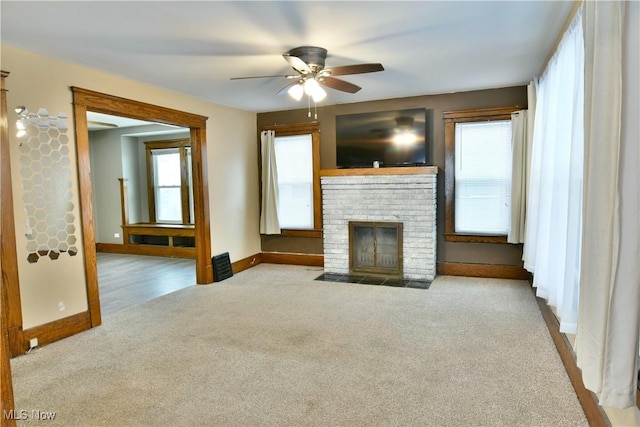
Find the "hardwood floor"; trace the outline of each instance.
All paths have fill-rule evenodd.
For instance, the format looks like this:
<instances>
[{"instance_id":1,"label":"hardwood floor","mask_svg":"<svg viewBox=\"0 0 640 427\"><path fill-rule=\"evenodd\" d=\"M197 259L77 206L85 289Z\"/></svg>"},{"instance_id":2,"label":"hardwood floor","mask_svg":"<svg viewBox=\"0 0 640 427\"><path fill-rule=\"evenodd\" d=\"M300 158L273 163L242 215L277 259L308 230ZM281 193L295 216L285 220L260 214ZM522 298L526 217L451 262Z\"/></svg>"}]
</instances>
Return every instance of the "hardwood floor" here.
<instances>
[{"instance_id":1,"label":"hardwood floor","mask_svg":"<svg viewBox=\"0 0 640 427\"><path fill-rule=\"evenodd\" d=\"M190 259L104 253L98 252L97 257L98 279L102 315L107 316L124 308L136 305L175 291L196 284L195 260Z\"/></svg>"}]
</instances>

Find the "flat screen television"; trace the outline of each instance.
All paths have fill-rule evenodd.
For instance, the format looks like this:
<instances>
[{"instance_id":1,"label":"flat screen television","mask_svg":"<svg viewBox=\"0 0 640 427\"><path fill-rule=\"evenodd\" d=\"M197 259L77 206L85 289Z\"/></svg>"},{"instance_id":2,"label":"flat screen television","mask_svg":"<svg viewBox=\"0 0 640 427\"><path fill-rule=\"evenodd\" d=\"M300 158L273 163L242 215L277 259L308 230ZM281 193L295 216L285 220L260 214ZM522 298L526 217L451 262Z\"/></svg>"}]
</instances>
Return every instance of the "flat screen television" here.
<instances>
[{"instance_id":1,"label":"flat screen television","mask_svg":"<svg viewBox=\"0 0 640 427\"><path fill-rule=\"evenodd\" d=\"M427 112L424 108L412 109L381 112L341 115L336 116L336 159L338 168L350 168L373 167L375 161L379 163L380 167L411 166L427 165L428 155L426 135L427 119Z\"/></svg>"}]
</instances>

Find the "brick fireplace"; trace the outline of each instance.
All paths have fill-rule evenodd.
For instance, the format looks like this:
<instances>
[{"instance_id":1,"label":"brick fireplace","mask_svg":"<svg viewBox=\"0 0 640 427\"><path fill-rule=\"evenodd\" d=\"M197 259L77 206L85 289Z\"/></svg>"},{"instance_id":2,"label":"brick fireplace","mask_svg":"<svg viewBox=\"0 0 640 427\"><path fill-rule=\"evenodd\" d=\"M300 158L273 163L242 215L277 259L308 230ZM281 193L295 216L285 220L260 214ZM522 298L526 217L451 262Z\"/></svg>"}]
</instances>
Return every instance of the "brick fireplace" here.
<instances>
[{"instance_id":1,"label":"brick fireplace","mask_svg":"<svg viewBox=\"0 0 640 427\"><path fill-rule=\"evenodd\" d=\"M437 167L409 167L407 168L383 168L324 170L321 175L321 182L323 205L323 222L324 272L335 274L351 274L350 267L349 222L401 223L402 261L401 272L403 279L434 280L436 273L436 191Z\"/></svg>"}]
</instances>

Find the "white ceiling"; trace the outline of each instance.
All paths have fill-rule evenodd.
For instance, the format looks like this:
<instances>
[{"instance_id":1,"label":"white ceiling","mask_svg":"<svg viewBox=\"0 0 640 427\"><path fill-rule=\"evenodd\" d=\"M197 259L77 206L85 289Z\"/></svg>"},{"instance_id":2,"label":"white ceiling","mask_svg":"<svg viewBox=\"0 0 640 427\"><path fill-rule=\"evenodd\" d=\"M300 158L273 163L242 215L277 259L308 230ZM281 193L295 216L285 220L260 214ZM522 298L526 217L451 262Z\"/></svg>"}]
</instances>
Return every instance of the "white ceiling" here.
<instances>
[{"instance_id":1,"label":"white ceiling","mask_svg":"<svg viewBox=\"0 0 640 427\"><path fill-rule=\"evenodd\" d=\"M525 84L538 74L572 7L574 1L279 1L90 1L0 1L1 20L0 36L3 43L208 100L215 103L255 112L275 111L306 107L306 101L296 102L285 95L275 94L289 82L282 77L231 81L231 77L289 74L293 71L281 54L301 45L321 46L328 50L326 67L376 62L383 63L383 72L340 77L363 88L357 94L349 94L327 88L328 96L321 104L327 105L510 86Z\"/></svg>"}]
</instances>

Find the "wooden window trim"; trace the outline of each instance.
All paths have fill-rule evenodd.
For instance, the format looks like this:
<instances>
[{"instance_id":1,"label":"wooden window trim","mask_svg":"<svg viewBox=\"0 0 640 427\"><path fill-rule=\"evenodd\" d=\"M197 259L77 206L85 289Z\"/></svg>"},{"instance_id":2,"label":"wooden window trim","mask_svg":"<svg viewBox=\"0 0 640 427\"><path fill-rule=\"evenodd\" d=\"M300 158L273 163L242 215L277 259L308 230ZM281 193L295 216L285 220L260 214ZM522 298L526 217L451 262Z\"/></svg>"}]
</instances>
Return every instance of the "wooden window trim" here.
<instances>
[{"instance_id":1,"label":"wooden window trim","mask_svg":"<svg viewBox=\"0 0 640 427\"><path fill-rule=\"evenodd\" d=\"M186 148L191 147L191 141L188 139L178 139L176 140L165 140L149 141L145 142L147 177L148 208L149 216L149 220L152 224L157 222L156 214L155 191L155 177L151 152L155 149L164 149L179 148L181 173L181 202L182 224L194 224L190 217L189 194Z\"/></svg>"},{"instance_id":2,"label":"wooden window trim","mask_svg":"<svg viewBox=\"0 0 640 427\"><path fill-rule=\"evenodd\" d=\"M448 112L444 112L443 116L445 132L445 230L444 235L445 241L452 242L495 243L507 243L507 235L500 235L456 233L455 230L455 127L456 123L505 120L511 120L511 113L524 109L525 107L518 105L513 106L482 109L461 110Z\"/></svg>"},{"instance_id":3,"label":"wooden window trim","mask_svg":"<svg viewBox=\"0 0 640 427\"><path fill-rule=\"evenodd\" d=\"M290 124L264 126L261 131L270 130L275 131L276 137L281 136L290 136L311 134L312 138L313 174L313 183L314 225L313 229L304 229L300 230L294 229L282 229L280 234L284 236L301 237L322 237L322 206L320 182L320 134L319 123L313 122L314 123Z\"/></svg>"},{"instance_id":4,"label":"wooden window trim","mask_svg":"<svg viewBox=\"0 0 640 427\"><path fill-rule=\"evenodd\" d=\"M314 229L285 229L281 231L281 236L294 237L300 237L321 238L322 236L322 230Z\"/></svg>"}]
</instances>

